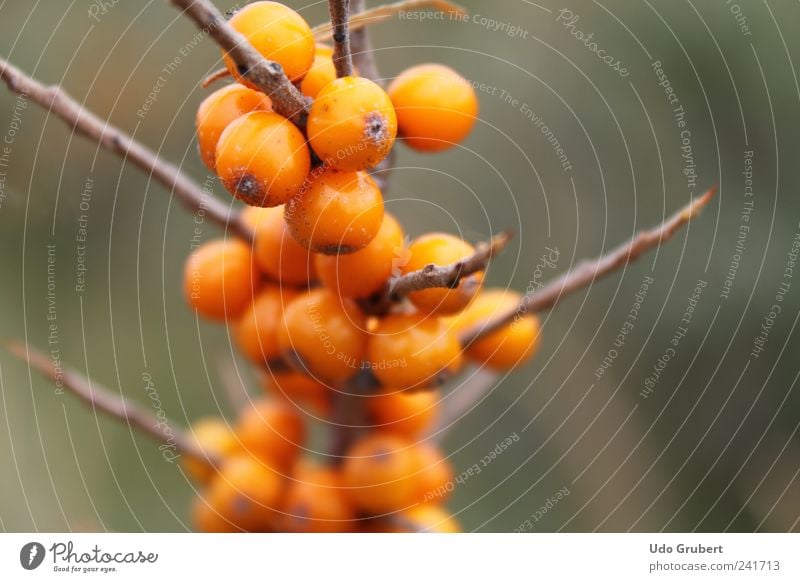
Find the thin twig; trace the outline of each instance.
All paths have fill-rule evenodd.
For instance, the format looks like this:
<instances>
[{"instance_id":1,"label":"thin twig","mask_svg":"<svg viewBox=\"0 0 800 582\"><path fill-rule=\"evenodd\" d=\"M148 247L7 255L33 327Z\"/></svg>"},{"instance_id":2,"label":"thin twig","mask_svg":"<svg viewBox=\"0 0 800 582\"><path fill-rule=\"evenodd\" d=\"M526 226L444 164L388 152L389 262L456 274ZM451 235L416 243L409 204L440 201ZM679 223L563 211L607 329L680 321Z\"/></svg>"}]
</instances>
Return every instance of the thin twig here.
<instances>
[{"instance_id":1,"label":"thin twig","mask_svg":"<svg viewBox=\"0 0 800 582\"><path fill-rule=\"evenodd\" d=\"M334 44L333 55L333 63L336 71L337 77L343 77L352 76L353 72L353 65L350 42L349 24L350 4L350 0L328 0Z\"/></svg>"},{"instance_id":2,"label":"thin twig","mask_svg":"<svg viewBox=\"0 0 800 582\"><path fill-rule=\"evenodd\" d=\"M463 332L461 336L461 343L465 346L503 327L522 314L539 312L553 307L561 298L577 291L591 284L597 279L609 274L640 257L644 253L656 247L673 236L682 226L693 220L713 198L717 190L716 184L701 196L691 201L688 205L653 229L636 234L633 238L607 254L592 260L585 261L563 275L549 283L531 295L526 295L519 306Z\"/></svg>"},{"instance_id":3,"label":"thin twig","mask_svg":"<svg viewBox=\"0 0 800 582\"><path fill-rule=\"evenodd\" d=\"M215 464L219 461L208 451L201 449L192 437L176 427L171 421L162 419L135 403L113 393L108 389L70 368L57 368L49 357L26 344L12 341L7 344L7 348L11 354L25 362L58 385L62 386L91 407L94 411L98 410L139 430L156 440L174 447L180 453Z\"/></svg>"},{"instance_id":4,"label":"thin twig","mask_svg":"<svg viewBox=\"0 0 800 582\"><path fill-rule=\"evenodd\" d=\"M201 81L201 88L207 88L211 85L217 81L231 76L230 71L226 68L222 68L212 72Z\"/></svg>"},{"instance_id":5,"label":"thin twig","mask_svg":"<svg viewBox=\"0 0 800 582\"><path fill-rule=\"evenodd\" d=\"M492 369L486 368L475 369L469 376L469 379L464 382L447 395L440 409L440 413L433 426L428 433L429 438L436 442L441 442L452 427L461 417L470 412L492 387L496 386L500 375Z\"/></svg>"},{"instance_id":6,"label":"thin twig","mask_svg":"<svg viewBox=\"0 0 800 582\"><path fill-rule=\"evenodd\" d=\"M30 77L4 59L0 58L0 76L11 91L32 100L67 123L74 130L94 140L103 147L132 162L171 190L190 211L195 212L202 210L207 218L249 240L253 237L252 231L230 207L212 196L172 164L161 158L157 154L122 131L83 107L58 86L46 86L37 80Z\"/></svg>"},{"instance_id":7,"label":"thin twig","mask_svg":"<svg viewBox=\"0 0 800 582\"><path fill-rule=\"evenodd\" d=\"M280 64L267 60L249 43L245 37L230 26L216 7L208 0L169 0L195 22L202 32L209 35L228 55L236 63L239 74L270 97L274 111L288 118L301 128L305 126L309 106L309 102L289 80Z\"/></svg>"},{"instance_id":8,"label":"thin twig","mask_svg":"<svg viewBox=\"0 0 800 582\"><path fill-rule=\"evenodd\" d=\"M357 29L350 29L350 39L351 49L354 67L358 70L359 75L375 82L379 82L379 75L368 29L364 26ZM352 0L351 10L355 13L363 13L366 9L366 0ZM349 21L353 22L353 16Z\"/></svg>"}]
</instances>

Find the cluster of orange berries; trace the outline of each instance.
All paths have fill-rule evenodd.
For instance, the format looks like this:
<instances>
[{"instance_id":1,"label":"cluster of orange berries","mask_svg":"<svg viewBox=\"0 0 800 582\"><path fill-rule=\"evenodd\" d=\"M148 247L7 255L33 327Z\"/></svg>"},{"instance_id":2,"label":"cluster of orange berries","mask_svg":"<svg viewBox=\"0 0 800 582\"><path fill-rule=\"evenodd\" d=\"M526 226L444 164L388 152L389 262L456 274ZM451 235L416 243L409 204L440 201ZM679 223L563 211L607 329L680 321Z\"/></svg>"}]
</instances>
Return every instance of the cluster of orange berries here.
<instances>
[{"instance_id":1,"label":"cluster of orange berries","mask_svg":"<svg viewBox=\"0 0 800 582\"><path fill-rule=\"evenodd\" d=\"M420 65L403 72L385 91L373 81L355 76L337 78L330 48L316 44L310 28L299 14L276 2L252 2L229 20L265 58L280 63L289 79L312 101L305 132L272 110L270 98L249 85L227 54L224 61L237 82L213 93L198 107L197 130L201 157L234 196L248 204L242 218L255 234L253 244L234 238L205 243L191 254L185 266L184 289L189 304L204 318L227 322L241 351L262 370L266 395L242 411L233 427L221 419L204 419L193 426L193 435L210 460L190 459L186 470L205 486L194 507L194 522L201 531L456 531L458 523L441 507L454 472L442 453L424 440L436 420L440 385L462 368L465 359L503 371L528 361L538 346L539 324L533 315L523 313L513 322L463 347L458 334L520 303L521 295L507 290L483 290L483 272L462 278L453 288L418 289L378 316L364 308L366 299L386 295L392 277L411 273L431 264L448 265L472 255L474 248L462 239L445 233L426 234L407 244L402 225L384 209L382 193L368 172L389 154L398 133L409 147L424 151L439 151L458 143L469 133L477 114L477 100L471 85L454 71L442 65ZM311 418L331 422L334 395L349 391L357 375L369 374L378 388L357 398L370 420L337 464L310 460L307 431Z\"/></svg>"}]
</instances>

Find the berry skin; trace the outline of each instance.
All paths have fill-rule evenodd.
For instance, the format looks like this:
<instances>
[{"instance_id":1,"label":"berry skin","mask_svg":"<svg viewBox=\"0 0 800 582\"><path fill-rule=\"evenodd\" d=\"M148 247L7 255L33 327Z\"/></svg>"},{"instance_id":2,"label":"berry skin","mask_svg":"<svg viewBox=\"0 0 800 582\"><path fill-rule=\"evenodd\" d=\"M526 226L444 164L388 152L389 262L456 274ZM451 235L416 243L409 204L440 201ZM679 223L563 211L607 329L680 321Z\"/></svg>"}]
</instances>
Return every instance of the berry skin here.
<instances>
[{"instance_id":1,"label":"berry skin","mask_svg":"<svg viewBox=\"0 0 800 582\"><path fill-rule=\"evenodd\" d=\"M306 96L312 99L316 98L318 94L323 87L337 78L334 64L332 59L333 53L333 49L327 45L317 44L313 64L303 79L299 87L302 93Z\"/></svg>"},{"instance_id":2,"label":"berry skin","mask_svg":"<svg viewBox=\"0 0 800 582\"><path fill-rule=\"evenodd\" d=\"M284 399L292 405L298 406L309 403L316 413L327 416L330 412L331 404L330 391L328 387L303 373L292 370L276 372L269 371L264 375L263 382L264 389L269 393Z\"/></svg>"},{"instance_id":3,"label":"berry skin","mask_svg":"<svg viewBox=\"0 0 800 582\"><path fill-rule=\"evenodd\" d=\"M290 234L283 218L283 207L261 208L254 227L255 235L254 253L256 262L261 270L266 274L284 284L299 286L303 286L316 278L315 263L309 251L298 243Z\"/></svg>"},{"instance_id":4,"label":"berry skin","mask_svg":"<svg viewBox=\"0 0 800 582\"><path fill-rule=\"evenodd\" d=\"M533 314L522 314L512 322L488 335L470 344L466 350L467 358L500 371L512 370L525 364L535 355L540 343L540 320ZM489 289L478 295L471 305L455 318L454 327L458 331L477 326L519 306L523 298L518 292L501 289Z\"/></svg>"},{"instance_id":5,"label":"berry skin","mask_svg":"<svg viewBox=\"0 0 800 582\"><path fill-rule=\"evenodd\" d=\"M339 477L335 471L329 468L301 464L288 488L282 508L280 524L283 531L305 533L340 533L352 530L356 517L353 505L341 487Z\"/></svg>"},{"instance_id":6,"label":"berry skin","mask_svg":"<svg viewBox=\"0 0 800 582\"><path fill-rule=\"evenodd\" d=\"M277 331L279 323L286 305L300 293L290 288L283 288L273 285L266 285L258 294L249 308L247 308L235 326L234 333L235 338L241 350L249 359L258 364L265 364L280 359L280 352L277 340Z\"/></svg>"},{"instance_id":7,"label":"berry skin","mask_svg":"<svg viewBox=\"0 0 800 582\"><path fill-rule=\"evenodd\" d=\"M365 298L383 289L392 274L397 261L403 256L404 250L403 230L395 218L385 212L382 223L377 235L362 249L350 254L334 256L319 254L315 256L316 271L324 286L344 297Z\"/></svg>"},{"instance_id":8,"label":"berry skin","mask_svg":"<svg viewBox=\"0 0 800 582\"><path fill-rule=\"evenodd\" d=\"M216 170L225 187L238 199L252 206L270 207L282 204L299 191L305 180L310 168L310 155L303 135L291 122L274 112L256 111L241 116L227 126L220 137L216 151Z\"/></svg>"},{"instance_id":9,"label":"berry skin","mask_svg":"<svg viewBox=\"0 0 800 582\"><path fill-rule=\"evenodd\" d=\"M445 150L462 141L472 129L478 114L478 101L474 90L470 83L456 72L448 67L436 64L422 64L410 68L401 73L389 86L388 91L396 111L398 122L398 130L405 143L416 150L434 152Z\"/></svg>"},{"instance_id":10,"label":"berry skin","mask_svg":"<svg viewBox=\"0 0 800 582\"><path fill-rule=\"evenodd\" d=\"M373 433L356 442L348 452L342 466L342 481L348 495L357 508L370 514L379 514L397 511L415 504L419 499L420 486L418 468L412 443L399 435Z\"/></svg>"},{"instance_id":11,"label":"berry skin","mask_svg":"<svg viewBox=\"0 0 800 582\"><path fill-rule=\"evenodd\" d=\"M390 99L381 87L367 79L356 77L342 77L330 82L321 89L311 107L308 119L307 130L310 145L327 167L340 170L353 171L366 169L375 166L385 158L393 146L397 130L397 119Z\"/></svg>"},{"instance_id":12,"label":"berry skin","mask_svg":"<svg viewBox=\"0 0 800 582\"><path fill-rule=\"evenodd\" d=\"M243 449L252 456L274 468L283 470L291 465L297 457L300 448L305 440L305 427L303 421L295 408L288 404L264 398L254 402L242 411L236 425L236 433Z\"/></svg>"},{"instance_id":13,"label":"berry skin","mask_svg":"<svg viewBox=\"0 0 800 582\"><path fill-rule=\"evenodd\" d=\"M463 362L461 347L455 333L445 322L435 318L425 317L418 314L397 314L388 316L380 321L370 336L368 347L368 357L374 373L382 385L396 390L421 389L435 386L440 384L459 370Z\"/></svg>"},{"instance_id":14,"label":"berry skin","mask_svg":"<svg viewBox=\"0 0 800 582\"><path fill-rule=\"evenodd\" d=\"M259 277L249 245L238 239L223 239L209 242L194 250L186 261L184 271L184 293L189 305L204 317L216 320L235 319L243 313L257 291L259 284Z\"/></svg>"},{"instance_id":15,"label":"berry skin","mask_svg":"<svg viewBox=\"0 0 800 582\"><path fill-rule=\"evenodd\" d=\"M232 122L247 113L258 110L271 111L271 100L263 94L238 84L231 84L216 91L204 99L198 109L196 116L196 125L200 155L205 165L213 171L216 166L216 150L219 139L225 128Z\"/></svg>"},{"instance_id":16,"label":"berry skin","mask_svg":"<svg viewBox=\"0 0 800 582\"><path fill-rule=\"evenodd\" d=\"M442 266L452 264L473 254L474 247L460 238L444 233L430 233L413 241L409 248L408 259L401 269L404 274L422 269L429 264L433 264ZM455 289L431 288L410 293L409 298L421 313L443 315L455 313L465 308L480 289L483 281L483 272L478 272L463 278Z\"/></svg>"},{"instance_id":17,"label":"berry skin","mask_svg":"<svg viewBox=\"0 0 800 582\"><path fill-rule=\"evenodd\" d=\"M244 455L231 458L223 464L218 475L214 477L203 497L195 503L193 514L197 527L202 531L238 531L259 532L270 531L274 527L278 505L283 491L283 484L279 475L256 458Z\"/></svg>"},{"instance_id":18,"label":"berry skin","mask_svg":"<svg viewBox=\"0 0 800 582\"><path fill-rule=\"evenodd\" d=\"M290 80L295 82L301 80L314 62L315 44L312 31L306 21L297 12L278 2L260 1L251 3L237 12L229 21L230 26L243 35L256 50L267 59L279 63ZM238 81L255 89L249 81L241 75L234 61L224 52L223 57L228 70Z\"/></svg>"},{"instance_id":19,"label":"berry skin","mask_svg":"<svg viewBox=\"0 0 800 582\"><path fill-rule=\"evenodd\" d=\"M321 382L335 384L345 381L360 369L366 350L367 337L365 332L366 318L351 301L337 297L326 289L316 289L295 299L284 311L284 317L278 333L278 341L285 360L299 371L304 372Z\"/></svg>"},{"instance_id":20,"label":"berry skin","mask_svg":"<svg viewBox=\"0 0 800 582\"><path fill-rule=\"evenodd\" d=\"M192 424L190 433L202 451L206 451L210 457L214 456L224 459L242 451L237 437L226 422L218 417L203 418ZM191 477L201 483L208 483L217 472L208 460L191 457L186 457L183 461L184 467Z\"/></svg>"},{"instance_id":21,"label":"berry skin","mask_svg":"<svg viewBox=\"0 0 800 582\"><path fill-rule=\"evenodd\" d=\"M392 516L387 532L394 533L460 533L462 529L456 518L439 505L429 503L425 503L405 510Z\"/></svg>"},{"instance_id":22,"label":"berry skin","mask_svg":"<svg viewBox=\"0 0 800 582\"><path fill-rule=\"evenodd\" d=\"M290 232L297 242L314 252L332 255L351 253L364 248L377 234L381 226L384 214L383 197L375 181L366 172L343 172L324 170L312 178L287 204L284 211L284 217Z\"/></svg>"},{"instance_id":23,"label":"berry skin","mask_svg":"<svg viewBox=\"0 0 800 582\"><path fill-rule=\"evenodd\" d=\"M367 408L376 429L401 435L410 438L418 437L431 427L436 416L438 402L441 395L435 390L412 392L399 392L383 388L378 394L367 399Z\"/></svg>"},{"instance_id":24,"label":"berry skin","mask_svg":"<svg viewBox=\"0 0 800 582\"><path fill-rule=\"evenodd\" d=\"M449 497L455 486L455 474L452 464L445 458L436 446L426 443L421 443L415 447L416 462L420 472L419 481L421 494L420 498L425 502L433 500L441 504Z\"/></svg>"}]
</instances>

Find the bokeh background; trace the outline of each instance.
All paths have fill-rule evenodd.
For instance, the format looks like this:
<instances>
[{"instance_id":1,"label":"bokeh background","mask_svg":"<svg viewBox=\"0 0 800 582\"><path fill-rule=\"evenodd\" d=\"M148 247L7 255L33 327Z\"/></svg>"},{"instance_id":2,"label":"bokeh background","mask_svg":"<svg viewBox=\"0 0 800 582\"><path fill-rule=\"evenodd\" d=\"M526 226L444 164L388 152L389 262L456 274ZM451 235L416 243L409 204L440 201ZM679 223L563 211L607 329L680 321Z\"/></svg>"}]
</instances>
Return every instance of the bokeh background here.
<instances>
[{"instance_id":1,"label":"bokeh background","mask_svg":"<svg viewBox=\"0 0 800 582\"><path fill-rule=\"evenodd\" d=\"M543 314L544 338L536 361L494 383L488 395L449 431L444 443L459 471L466 471L511 435L515 443L457 487L449 505L468 531L594 531L784 531L800 529L800 422L798 317L800 270L785 276L799 221L800 92L795 65L800 63L800 5L796 2L701 2L697 0L573 0L568 3L464 0L472 15L467 22L402 17L372 29L380 71L388 80L413 63L433 60L453 66L479 86L482 119L463 146L435 156L418 155L402 146L386 201L414 235L435 229L461 233L475 242L509 226L519 235L488 272L490 284L525 290L623 242L638 229L653 225L717 182L721 193L702 216L661 248ZM179 281L195 223L165 189L30 104L0 89L0 133L10 140L0 199L0 336L59 350L62 360L114 390L149 406L143 373L151 376L165 413L179 426L206 414L231 414L222 379L235 377L255 395L259 390L252 371L233 351L225 328L197 321L183 303ZM164 461L156 443L88 409L3 351L0 356L0 530L184 531L193 487L177 466ZM221 64L219 50L166 2L10 1L0 2L0 54L47 83L59 83L88 107L129 131L201 182L210 179L195 150L194 109L206 93L198 81ZM635 324L621 346L614 343L645 277L653 277ZM688 327L647 399L640 395L679 327ZM653 65L658 60L685 114L685 129L680 127ZM326 19L325 3L288 2L314 25ZM79 229L86 227L85 290L76 291ZM608 66L576 35L579 30L625 67L626 76ZM688 326L681 322L697 281L706 282ZM769 333L759 356L750 353L766 319ZM163 86L148 111L137 115L161 76ZM752 152L752 197L745 191L748 152ZM53 245L53 284L48 298L48 245ZM548 248L559 251L554 266L540 267ZM553 150L557 138L571 166L566 170ZM614 348L613 361L599 378L595 373ZM203 239L220 236L214 225L204 224ZM211 181L216 196L229 200L222 186ZM51 323L56 325L57 344L48 344ZM781 283L790 283L782 301L776 302ZM693 164L694 182L683 171Z\"/></svg>"}]
</instances>

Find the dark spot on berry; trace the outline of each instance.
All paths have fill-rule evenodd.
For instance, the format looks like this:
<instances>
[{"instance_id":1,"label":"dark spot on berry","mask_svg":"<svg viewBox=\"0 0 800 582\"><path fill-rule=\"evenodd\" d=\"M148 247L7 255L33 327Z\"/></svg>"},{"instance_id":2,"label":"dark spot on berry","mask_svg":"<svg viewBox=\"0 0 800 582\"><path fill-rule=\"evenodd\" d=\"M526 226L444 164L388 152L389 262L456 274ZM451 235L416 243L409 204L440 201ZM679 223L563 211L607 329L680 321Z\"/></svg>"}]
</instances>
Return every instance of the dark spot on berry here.
<instances>
[{"instance_id":1,"label":"dark spot on berry","mask_svg":"<svg viewBox=\"0 0 800 582\"><path fill-rule=\"evenodd\" d=\"M364 135L367 140L378 145L381 145L387 142L390 138L388 129L388 125L384 116L377 112L372 112L366 115L366 121L364 131Z\"/></svg>"},{"instance_id":2,"label":"dark spot on berry","mask_svg":"<svg viewBox=\"0 0 800 582\"><path fill-rule=\"evenodd\" d=\"M249 204L255 206L262 206L265 201L266 195L260 181L250 174L244 173L236 179L235 184L236 197Z\"/></svg>"},{"instance_id":3,"label":"dark spot on berry","mask_svg":"<svg viewBox=\"0 0 800 582\"><path fill-rule=\"evenodd\" d=\"M328 245L315 245L314 251L322 254L329 255L336 255L349 254L355 252L360 249L349 245L326 244Z\"/></svg>"}]
</instances>

